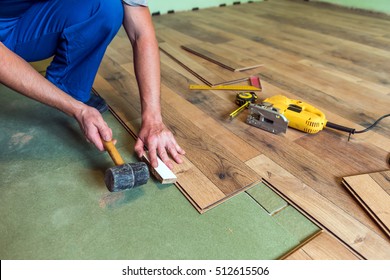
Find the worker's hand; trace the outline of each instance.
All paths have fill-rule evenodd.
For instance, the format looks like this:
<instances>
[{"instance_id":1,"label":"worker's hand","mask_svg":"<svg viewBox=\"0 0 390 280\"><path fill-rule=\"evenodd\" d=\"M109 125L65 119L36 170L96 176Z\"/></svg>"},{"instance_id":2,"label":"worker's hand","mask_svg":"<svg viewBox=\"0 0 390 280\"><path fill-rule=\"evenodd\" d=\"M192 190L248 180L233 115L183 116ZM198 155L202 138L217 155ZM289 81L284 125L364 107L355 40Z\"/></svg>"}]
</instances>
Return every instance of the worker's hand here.
<instances>
[{"instance_id":1,"label":"worker's hand","mask_svg":"<svg viewBox=\"0 0 390 280\"><path fill-rule=\"evenodd\" d=\"M112 131L104 120L102 116L99 111L92 107L85 105L75 116L75 117L79 124L85 136L87 141L95 145L100 151L104 151L104 147L102 141L102 139L106 141L112 141Z\"/></svg>"},{"instance_id":2,"label":"worker's hand","mask_svg":"<svg viewBox=\"0 0 390 280\"><path fill-rule=\"evenodd\" d=\"M177 143L172 133L161 121L160 122L151 124L147 123L143 123L138 136L139 136L137 141L135 145L135 151L137 155L141 158L144 153L144 147L147 147L149 154L149 159L151 164L155 169L158 165L157 156L158 155L162 161L166 164L168 168L173 169L174 166L171 158L177 163L182 163L181 155L185 155L185 152Z\"/></svg>"}]
</instances>

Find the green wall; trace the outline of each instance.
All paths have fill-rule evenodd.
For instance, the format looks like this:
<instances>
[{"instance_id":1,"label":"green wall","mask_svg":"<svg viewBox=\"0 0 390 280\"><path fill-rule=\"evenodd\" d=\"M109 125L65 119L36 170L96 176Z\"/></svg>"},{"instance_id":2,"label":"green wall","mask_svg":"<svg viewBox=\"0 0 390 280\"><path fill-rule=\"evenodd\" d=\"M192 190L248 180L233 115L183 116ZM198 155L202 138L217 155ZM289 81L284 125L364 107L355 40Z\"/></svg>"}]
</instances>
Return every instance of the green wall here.
<instances>
[{"instance_id":1,"label":"green wall","mask_svg":"<svg viewBox=\"0 0 390 280\"><path fill-rule=\"evenodd\" d=\"M320 0L318 1L331 3L349 7L356 8L364 9L383 13L390 14L390 0Z\"/></svg>"},{"instance_id":2,"label":"green wall","mask_svg":"<svg viewBox=\"0 0 390 280\"><path fill-rule=\"evenodd\" d=\"M184 0L180 1L174 0L164 0L166 1L158 0L149 0L148 2L151 13L159 12L162 14L164 14L171 10L178 11L186 11L194 9L192 8L197 8L202 9L200 8L214 7L218 6L222 4L231 5L236 2L246 3L250 1L246 0L242 1L233 0L235 1L223 0ZM255 2L261 2L257 0Z\"/></svg>"}]
</instances>

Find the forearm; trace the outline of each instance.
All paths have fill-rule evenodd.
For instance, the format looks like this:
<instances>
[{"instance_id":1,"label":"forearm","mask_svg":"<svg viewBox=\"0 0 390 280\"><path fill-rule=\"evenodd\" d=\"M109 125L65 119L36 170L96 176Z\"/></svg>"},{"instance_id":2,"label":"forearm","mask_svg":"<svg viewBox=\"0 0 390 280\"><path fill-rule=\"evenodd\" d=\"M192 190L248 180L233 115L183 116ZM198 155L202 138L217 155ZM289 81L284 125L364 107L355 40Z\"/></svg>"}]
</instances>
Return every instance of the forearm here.
<instances>
[{"instance_id":1,"label":"forearm","mask_svg":"<svg viewBox=\"0 0 390 280\"><path fill-rule=\"evenodd\" d=\"M180 156L185 153L177 143L171 131L163 123L161 114L160 95L160 64L159 51L154 29L150 15L149 9L145 7L133 7L124 5L124 10L125 14L123 23L128 36L132 44L134 57L134 66L140 93L142 114L142 123L135 146L135 152L141 157L144 152L145 145L149 152L150 160L153 167L158 167L157 154L161 159L169 168L173 169L173 164L168 155L168 154L178 163L183 162Z\"/></svg>"},{"instance_id":2,"label":"forearm","mask_svg":"<svg viewBox=\"0 0 390 280\"><path fill-rule=\"evenodd\" d=\"M141 101L142 117L143 122L162 122L161 116L160 95L160 59L158 46L152 22L151 22L148 9L144 7L137 8L137 13L133 13L132 17L126 17L126 13L129 12L125 5L125 16L124 25L132 45L134 58L134 67L140 94ZM132 21L142 21L142 32L133 31L133 25L137 23Z\"/></svg>"},{"instance_id":3,"label":"forearm","mask_svg":"<svg viewBox=\"0 0 390 280\"><path fill-rule=\"evenodd\" d=\"M83 104L69 96L47 80L30 66L30 64L25 61L7 48L0 42L0 82L14 90L28 97L50 106L56 108L73 117L82 109Z\"/></svg>"},{"instance_id":4,"label":"forearm","mask_svg":"<svg viewBox=\"0 0 390 280\"><path fill-rule=\"evenodd\" d=\"M146 39L147 38L142 38L135 44L133 49L134 53L134 67L139 88L141 100L142 118L143 121L156 121L161 122L160 91L160 61L157 43L154 38Z\"/></svg>"}]
</instances>

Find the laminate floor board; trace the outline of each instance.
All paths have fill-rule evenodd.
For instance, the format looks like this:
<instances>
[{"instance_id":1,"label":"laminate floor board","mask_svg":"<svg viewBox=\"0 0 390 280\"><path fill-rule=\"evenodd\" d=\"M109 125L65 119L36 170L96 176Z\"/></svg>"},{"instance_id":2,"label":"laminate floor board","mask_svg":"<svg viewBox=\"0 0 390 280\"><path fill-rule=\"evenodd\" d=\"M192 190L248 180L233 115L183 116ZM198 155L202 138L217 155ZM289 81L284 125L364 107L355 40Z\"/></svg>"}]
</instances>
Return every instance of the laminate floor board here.
<instances>
[{"instance_id":1,"label":"laminate floor board","mask_svg":"<svg viewBox=\"0 0 390 280\"><path fill-rule=\"evenodd\" d=\"M291 45L290 50L296 51L297 48L304 48L307 52L300 52L303 53L307 56L309 49L307 46L310 41L312 46L311 51L319 52L316 50L320 50L320 56L324 51L324 43L328 42L328 44L334 40L334 43L330 44L330 48L334 49L340 45L340 41L341 42L351 43L350 42L340 39L329 36L325 36L321 34L310 31L305 30L301 28L294 28L297 30L307 33L307 38L305 43L299 44L299 38L306 38L303 34L297 34L298 41L294 43L290 43ZM263 36L258 39L261 42L269 40L270 37L268 33L270 33L269 28L272 31L272 26L264 30L260 30L257 28L255 21L247 25L241 25L233 24L228 22L224 24L224 30L229 30L229 32L235 32L235 34L240 34L243 36L254 36L257 34L264 35L263 32L267 36ZM283 48L291 42L294 39L292 38L288 40L283 40L284 44L278 44L284 37L280 38L275 38L275 43L271 44L273 48ZM290 34L290 32L282 29L281 32L272 32L274 34L273 37L277 36L281 34ZM381 51L376 48L371 48L368 53L373 53L373 50ZM325 38L318 42L318 37ZM217 17L219 13L215 13L213 16ZM388 52L382 51L383 54L388 54ZM252 29L250 24L251 24L255 27ZM364 76L367 76L367 73L364 73ZM252 40L256 40L255 36ZM321 48L317 47L321 44ZM316 34L316 37L312 36ZM320 57L316 57L317 59Z\"/></svg>"},{"instance_id":2,"label":"laminate floor board","mask_svg":"<svg viewBox=\"0 0 390 280\"><path fill-rule=\"evenodd\" d=\"M364 32L376 36L374 35L381 36L379 35L389 34L388 29L382 27L390 26L386 18L379 13L360 13L356 9L353 13L349 13L349 8L335 5L331 6L324 6L319 9L318 6L322 4L315 3L313 6L312 3L305 3L292 0L291 4L284 1L272 0L273 8L284 10L288 9L290 13L297 14L303 16L307 16L318 19L329 19L329 22L336 25L341 22L347 27L353 29L358 30L360 25L365 18L367 18L367 24L365 24ZM302 9L304 9L308 13L302 14Z\"/></svg>"},{"instance_id":3,"label":"laminate floor board","mask_svg":"<svg viewBox=\"0 0 390 280\"><path fill-rule=\"evenodd\" d=\"M200 28L193 22L192 18L197 17L196 13L189 13L187 17L183 18L180 14L172 14L165 16L162 23L158 17L154 18L154 22L162 24L166 28L171 28L177 31L187 35L202 42L219 43L225 42L231 39L225 36L221 36L218 32L213 33L207 30Z\"/></svg>"},{"instance_id":4,"label":"laminate floor board","mask_svg":"<svg viewBox=\"0 0 390 280\"><path fill-rule=\"evenodd\" d=\"M192 37L189 35L185 33L183 33L174 29L172 29L163 25L158 22L154 21L154 23L156 34L157 40L160 42L164 42L168 43L173 47L180 46L180 44L187 44L198 43L202 42L202 41ZM157 18L152 18L155 19ZM177 40L179 39L180 41Z\"/></svg>"},{"instance_id":5,"label":"laminate floor board","mask_svg":"<svg viewBox=\"0 0 390 280\"><path fill-rule=\"evenodd\" d=\"M375 173L358 175L346 177L343 178L343 184L368 212L373 218L379 224L390 239L390 213L389 209L390 201L390 171L384 171Z\"/></svg>"},{"instance_id":6,"label":"laminate floor board","mask_svg":"<svg viewBox=\"0 0 390 280\"><path fill-rule=\"evenodd\" d=\"M270 1L269 5L263 5L261 17L271 18L278 20L284 20L289 24L303 27L305 23L308 24L307 28L315 30L322 33L331 34L334 36L355 40L359 40L364 43L370 45L374 42L374 45L379 45L386 48L384 43L388 40L382 36L389 34L388 28L385 27L390 25L387 20L381 20L376 26L375 30L369 27L362 32L359 27L360 25L359 20L352 22L348 18L342 15L350 14L346 8L344 13L331 12L326 15L328 16L323 15L321 9L310 7L315 5L315 3L304 6L300 6L299 3L292 3L290 5L284 1L279 4L275 1ZM254 12L252 9L248 9L248 6L243 6L242 11L250 14ZM302 13L302 9L307 9L305 13ZM364 20L365 17L360 17L360 21ZM342 24L344 28L338 28ZM320 12L321 16L315 15Z\"/></svg>"},{"instance_id":7,"label":"laminate floor board","mask_svg":"<svg viewBox=\"0 0 390 280\"><path fill-rule=\"evenodd\" d=\"M385 171L383 172L371 173L370 176L378 185L380 185L383 190L389 195L390 195L390 171Z\"/></svg>"},{"instance_id":8,"label":"laminate floor board","mask_svg":"<svg viewBox=\"0 0 390 280\"><path fill-rule=\"evenodd\" d=\"M388 65L380 63L390 55L389 50L384 50L341 39L318 33L300 28L289 28L287 31L280 28L273 29L276 23L270 22L268 24L264 24L266 27L254 29L231 25L229 29L232 33L235 28L237 33L248 34L246 38L275 49L295 55L300 58L312 59L323 63L330 67L337 65L338 70L342 65L344 71L357 76L365 80L369 80L375 82L382 82L387 75ZM350 52L355 53L355 55L346 55ZM369 63L376 60L379 63ZM366 84L362 83L363 87Z\"/></svg>"},{"instance_id":9,"label":"laminate floor board","mask_svg":"<svg viewBox=\"0 0 390 280\"><path fill-rule=\"evenodd\" d=\"M217 143L209 136L193 125L190 120L186 116L186 108L177 108L173 106L168 101L162 100L164 116L176 136L178 143L186 150L186 154L197 167L226 194L250 185L260 179L252 172L248 172L243 163L227 151L222 146Z\"/></svg>"},{"instance_id":10,"label":"laminate floor board","mask_svg":"<svg viewBox=\"0 0 390 280\"><path fill-rule=\"evenodd\" d=\"M333 174L337 178L338 182L345 174L360 174L369 166L374 170L383 170L386 166L386 161L387 155L383 153L383 150L379 148L353 141L348 141L346 135L336 133L331 129L324 131L315 136L316 140L320 143L330 143L327 145L315 146L312 145L313 141L313 137L308 136L306 137L302 137L294 141L296 143L305 149L320 157L325 161L332 162L334 158L338 158L337 162L334 162L335 166ZM332 145L331 143L338 143Z\"/></svg>"},{"instance_id":11,"label":"laminate floor board","mask_svg":"<svg viewBox=\"0 0 390 280\"><path fill-rule=\"evenodd\" d=\"M350 251L332 235L326 232L322 232L303 246L291 254L290 254L283 259L288 260L358 260L361 259Z\"/></svg>"},{"instance_id":12,"label":"laminate floor board","mask_svg":"<svg viewBox=\"0 0 390 280\"><path fill-rule=\"evenodd\" d=\"M339 238L361 256L368 259L390 259L390 244L387 239L363 224L344 211L337 205L314 190L290 173L265 156L262 155L247 162L248 166L259 173L267 183L285 196L288 201L293 203L297 207L319 222L323 227ZM338 227L333 227L335 222Z\"/></svg>"},{"instance_id":13,"label":"laminate floor board","mask_svg":"<svg viewBox=\"0 0 390 280\"><path fill-rule=\"evenodd\" d=\"M236 157L242 161L245 161L255 156L261 153L250 144L250 143L243 140L228 129L220 124L221 123L207 115L200 109L183 98L178 98L177 94L170 89L166 88L166 85L163 85L164 91L164 100L172 106L179 108L185 108L184 112L187 116L191 116L191 122L204 132L203 133L208 135L223 146Z\"/></svg>"},{"instance_id":14,"label":"laminate floor board","mask_svg":"<svg viewBox=\"0 0 390 280\"><path fill-rule=\"evenodd\" d=\"M114 60L107 54L102 61L101 64L98 75L108 82L109 82L115 91L115 95L112 97L120 96L129 101L126 102L131 112L134 108L134 112L140 114L141 111L138 90L137 82L134 76L131 76L129 72L119 63ZM100 90L97 90L99 93L100 95Z\"/></svg>"},{"instance_id":15,"label":"laminate floor board","mask_svg":"<svg viewBox=\"0 0 390 280\"><path fill-rule=\"evenodd\" d=\"M343 79L363 86L369 91L374 91L380 93L384 95L389 95L389 87L368 80L363 78L359 77L359 75L346 73L326 63L319 63L312 59L302 59L298 63L319 69L324 72L338 77Z\"/></svg>"}]
</instances>

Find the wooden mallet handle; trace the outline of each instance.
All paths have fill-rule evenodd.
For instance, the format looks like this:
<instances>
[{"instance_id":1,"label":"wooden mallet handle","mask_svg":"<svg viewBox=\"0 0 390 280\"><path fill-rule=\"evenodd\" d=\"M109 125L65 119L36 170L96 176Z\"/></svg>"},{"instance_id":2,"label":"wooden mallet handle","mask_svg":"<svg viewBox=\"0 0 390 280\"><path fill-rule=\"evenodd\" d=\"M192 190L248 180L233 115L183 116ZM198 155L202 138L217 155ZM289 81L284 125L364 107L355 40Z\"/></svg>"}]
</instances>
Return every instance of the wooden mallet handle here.
<instances>
[{"instance_id":1,"label":"wooden mallet handle","mask_svg":"<svg viewBox=\"0 0 390 280\"><path fill-rule=\"evenodd\" d=\"M122 158L112 141L106 141L102 140L105 150L108 152L113 161L117 166L125 164Z\"/></svg>"}]
</instances>

